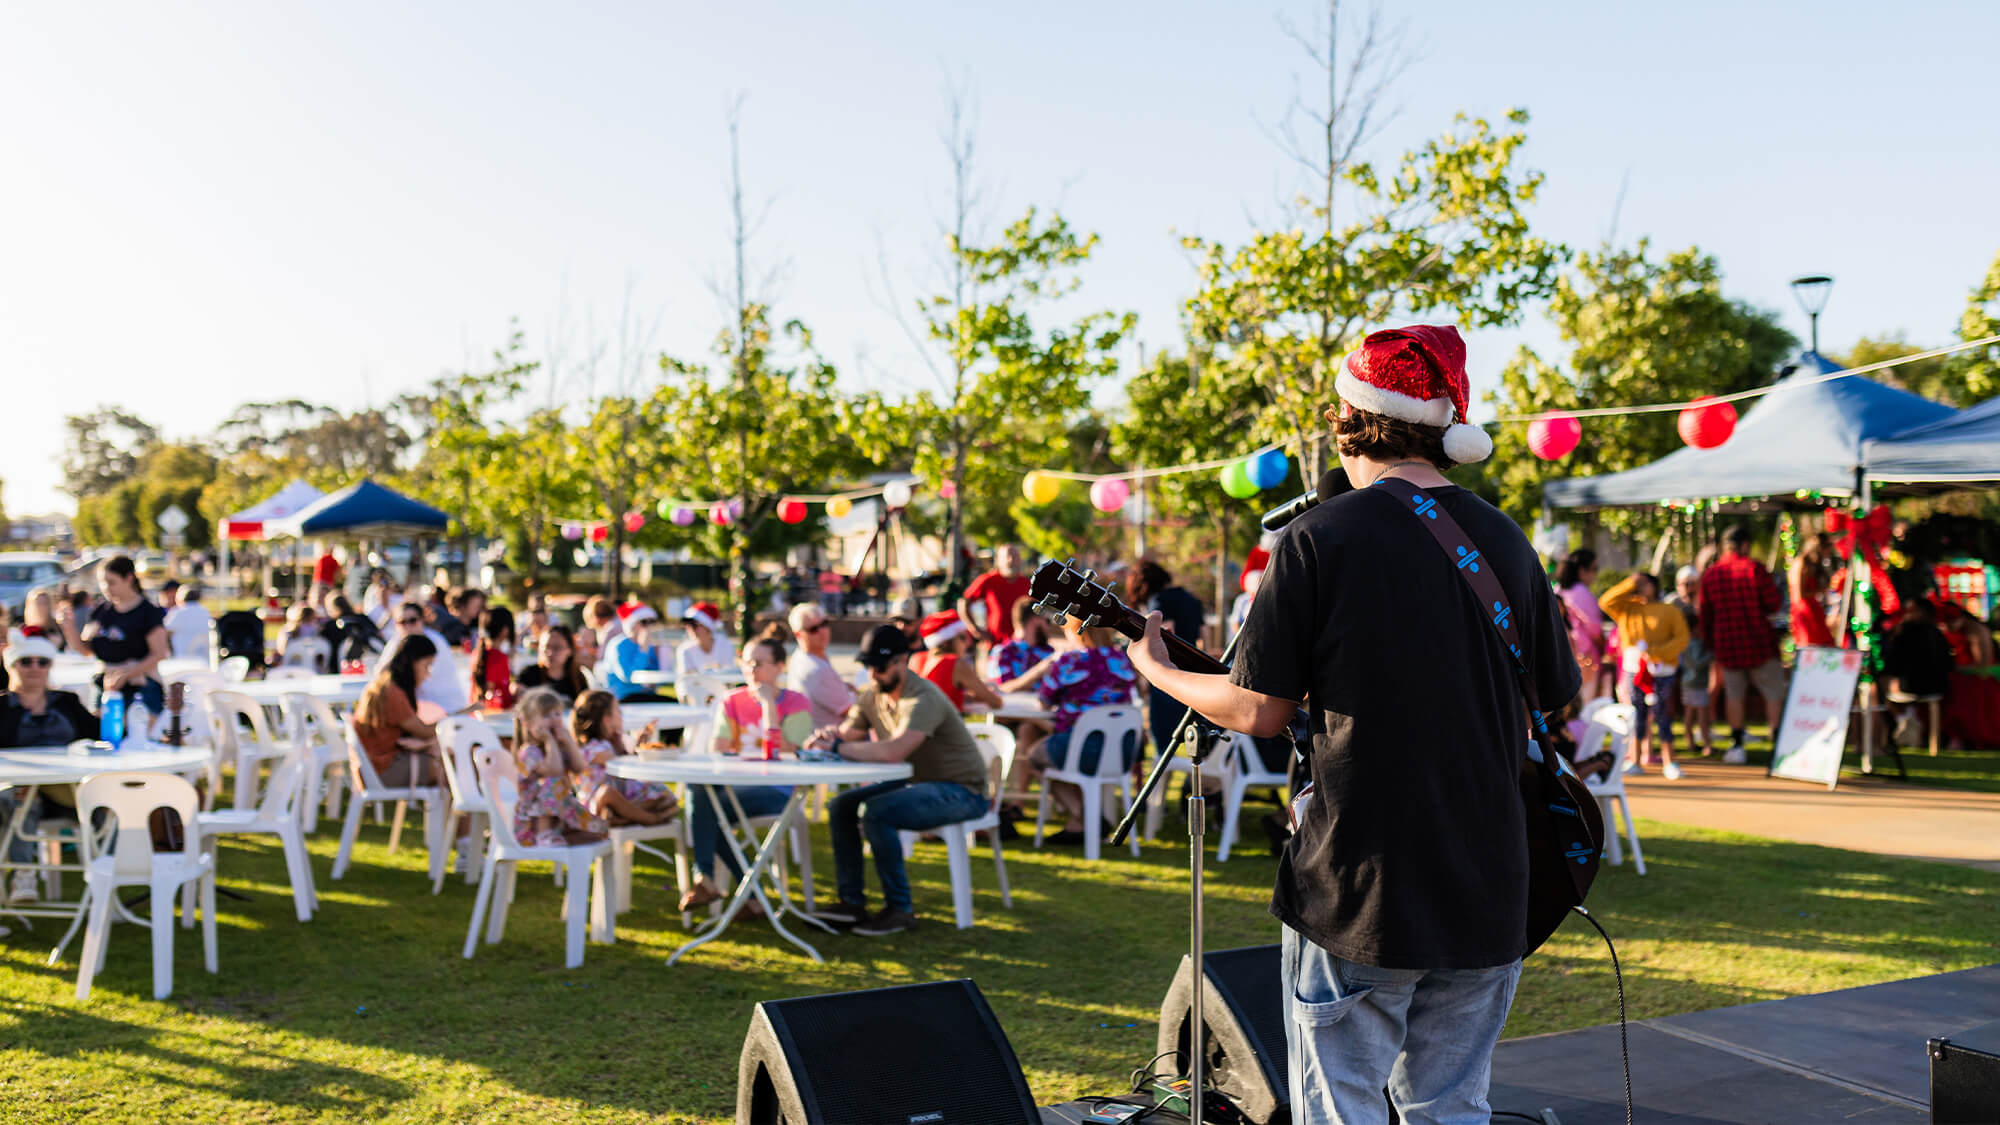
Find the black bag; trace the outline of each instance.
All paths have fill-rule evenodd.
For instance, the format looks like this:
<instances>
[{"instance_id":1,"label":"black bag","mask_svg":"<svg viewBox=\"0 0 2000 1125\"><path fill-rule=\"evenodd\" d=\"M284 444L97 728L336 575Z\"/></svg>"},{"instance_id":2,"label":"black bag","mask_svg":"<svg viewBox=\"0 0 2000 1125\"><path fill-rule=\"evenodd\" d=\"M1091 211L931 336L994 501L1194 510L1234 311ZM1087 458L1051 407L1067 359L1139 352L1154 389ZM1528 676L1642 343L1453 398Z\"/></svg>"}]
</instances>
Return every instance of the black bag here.
<instances>
[{"instance_id":1,"label":"black bag","mask_svg":"<svg viewBox=\"0 0 2000 1125\"><path fill-rule=\"evenodd\" d=\"M262 668L265 663L265 624L256 612L247 610L229 611L216 618L214 627L219 660L238 656L247 656L252 668Z\"/></svg>"}]
</instances>

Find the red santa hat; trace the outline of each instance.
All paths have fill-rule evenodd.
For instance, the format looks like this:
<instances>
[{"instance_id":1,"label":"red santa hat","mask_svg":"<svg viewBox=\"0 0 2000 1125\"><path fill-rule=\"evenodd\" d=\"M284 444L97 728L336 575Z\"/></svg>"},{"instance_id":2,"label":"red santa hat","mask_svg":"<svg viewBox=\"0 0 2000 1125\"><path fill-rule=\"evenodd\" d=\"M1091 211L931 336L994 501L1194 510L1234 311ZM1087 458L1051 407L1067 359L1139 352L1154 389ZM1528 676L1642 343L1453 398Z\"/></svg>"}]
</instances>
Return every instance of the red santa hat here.
<instances>
[{"instance_id":1,"label":"red santa hat","mask_svg":"<svg viewBox=\"0 0 2000 1125\"><path fill-rule=\"evenodd\" d=\"M1446 455L1458 463L1477 462L1492 454L1492 440L1483 429L1466 422L1469 387L1465 366L1466 347L1453 326L1416 325L1371 333L1343 359L1336 380L1336 390L1343 402L1356 409L1422 425L1445 428L1443 442Z\"/></svg>"},{"instance_id":2,"label":"red santa hat","mask_svg":"<svg viewBox=\"0 0 2000 1125\"><path fill-rule=\"evenodd\" d=\"M658 620L658 614L650 607L642 603L626 603L617 608L617 615L623 627L629 629L646 622Z\"/></svg>"},{"instance_id":3,"label":"red santa hat","mask_svg":"<svg viewBox=\"0 0 2000 1125\"><path fill-rule=\"evenodd\" d=\"M948 610L927 615L920 624L920 634L927 649L936 649L966 632L965 624L956 611Z\"/></svg>"},{"instance_id":4,"label":"red santa hat","mask_svg":"<svg viewBox=\"0 0 2000 1125\"><path fill-rule=\"evenodd\" d=\"M714 632L722 631L720 609L713 603L704 601L692 604L683 614L681 619L683 623L697 624Z\"/></svg>"}]
</instances>

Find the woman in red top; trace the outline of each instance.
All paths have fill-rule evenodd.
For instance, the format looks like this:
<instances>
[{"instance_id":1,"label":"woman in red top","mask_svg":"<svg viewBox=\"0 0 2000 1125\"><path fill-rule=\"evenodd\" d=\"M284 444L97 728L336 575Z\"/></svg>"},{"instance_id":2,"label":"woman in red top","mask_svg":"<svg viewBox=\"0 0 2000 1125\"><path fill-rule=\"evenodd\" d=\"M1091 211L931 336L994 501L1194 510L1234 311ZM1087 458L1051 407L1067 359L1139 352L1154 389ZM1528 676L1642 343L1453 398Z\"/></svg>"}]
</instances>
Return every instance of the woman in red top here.
<instances>
[{"instance_id":1,"label":"woman in red top","mask_svg":"<svg viewBox=\"0 0 2000 1125\"><path fill-rule=\"evenodd\" d=\"M1829 627L1826 608L1824 564L1831 547L1830 537L1823 532L1809 538L1790 568L1790 623L1794 644L1800 647L1835 647L1836 643Z\"/></svg>"},{"instance_id":2,"label":"woman in red top","mask_svg":"<svg viewBox=\"0 0 2000 1125\"><path fill-rule=\"evenodd\" d=\"M910 669L939 687L962 714L968 696L992 708L998 709L1003 703L999 693L979 677L973 660L966 658L972 648L972 640L958 612L947 610L927 616L920 625L920 633L927 651L911 656Z\"/></svg>"},{"instance_id":3,"label":"woman in red top","mask_svg":"<svg viewBox=\"0 0 2000 1125\"><path fill-rule=\"evenodd\" d=\"M480 633L472 655L470 674L473 700L483 701L488 711L507 711L513 709L515 698L512 653L515 642L515 625L511 612L504 607L491 606L482 613Z\"/></svg>"}]
</instances>

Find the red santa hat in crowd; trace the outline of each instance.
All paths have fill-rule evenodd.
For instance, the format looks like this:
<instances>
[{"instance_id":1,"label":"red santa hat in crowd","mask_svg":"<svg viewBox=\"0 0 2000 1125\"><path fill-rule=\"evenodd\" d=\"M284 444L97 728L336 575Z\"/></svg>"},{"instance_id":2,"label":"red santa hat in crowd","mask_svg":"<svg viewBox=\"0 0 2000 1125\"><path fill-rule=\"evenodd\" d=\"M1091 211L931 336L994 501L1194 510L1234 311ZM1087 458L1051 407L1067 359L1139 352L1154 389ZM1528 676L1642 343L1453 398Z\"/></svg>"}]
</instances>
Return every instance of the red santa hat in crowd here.
<instances>
[{"instance_id":1,"label":"red santa hat in crowd","mask_svg":"<svg viewBox=\"0 0 2000 1125\"><path fill-rule=\"evenodd\" d=\"M721 632L721 611L714 603L705 601L692 604L682 616L682 622L700 625L714 632Z\"/></svg>"},{"instance_id":2,"label":"red santa hat in crowd","mask_svg":"<svg viewBox=\"0 0 2000 1125\"><path fill-rule=\"evenodd\" d=\"M633 602L620 605L616 611L622 627L628 631L644 623L657 620L659 615L650 607L642 603Z\"/></svg>"},{"instance_id":3,"label":"red santa hat in crowd","mask_svg":"<svg viewBox=\"0 0 2000 1125\"><path fill-rule=\"evenodd\" d=\"M966 626L956 611L948 610L927 615L920 624L920 634L926 649L935 650L966 632Z\"/></svg>"},{"instance_id":4,"label":"red santa hat in crowd","mask_svg":"<svg viewBox=\"0 0 2000 1125\"><path fill-rule=\"evenodd\" d=\"M1421 425L1445 428L1443 442L1445 454L1457 463L1477 462L1492 454L1491 436L1465 420L1469 388L1465 367L1466 347L1453 326L1416 325L1371 333L1342 360L1335 387L1342 401L1353 408Z\"/></svg>"}]
</instances>

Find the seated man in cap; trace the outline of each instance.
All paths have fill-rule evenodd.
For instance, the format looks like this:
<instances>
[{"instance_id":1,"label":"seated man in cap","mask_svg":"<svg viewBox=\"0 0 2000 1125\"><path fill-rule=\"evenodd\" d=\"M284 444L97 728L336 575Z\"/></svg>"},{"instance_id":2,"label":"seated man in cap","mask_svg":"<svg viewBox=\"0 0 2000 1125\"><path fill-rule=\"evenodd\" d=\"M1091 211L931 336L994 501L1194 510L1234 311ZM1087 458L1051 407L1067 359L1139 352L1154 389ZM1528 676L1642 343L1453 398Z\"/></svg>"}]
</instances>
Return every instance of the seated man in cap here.
<instances>
[{"instance_id":1,"label":"seated man in cap","mask_svg":"<svg viewBox=\"0 0 2000 1125\"><path fill-rule=\"evenodd\" d=\"M910 763L913 777L849 790L830 801L829 822L835 856L839 904L822 913L853 924L853 933L874 937L910 929L916 922L899 832L926 830L975 818L987 808L988 771L978 748L955 708L935 685L909 670L909 639L892 625L873 629L859 655L869 678L841 726L820 730L809 744L855 761ZM871 916L867 911L860 844L865 831L885 898L883 910Z\"/></svg>"},{"instance_id":2,"label":"seated man in cap","mask_svg":"<svg viewBox=\"0 0 2000 1125\"><path fill-rule=\"evenodd\" d=\"M605 689L621 702L659 702L665 698L647 686L636 682L633 677L636 672L661 670L655 635L661 626L657 613L645 604L633 604L622 608L622 634L613 637L605 647L597 665L597 671Z\"/></svg>"}]
</instances>

